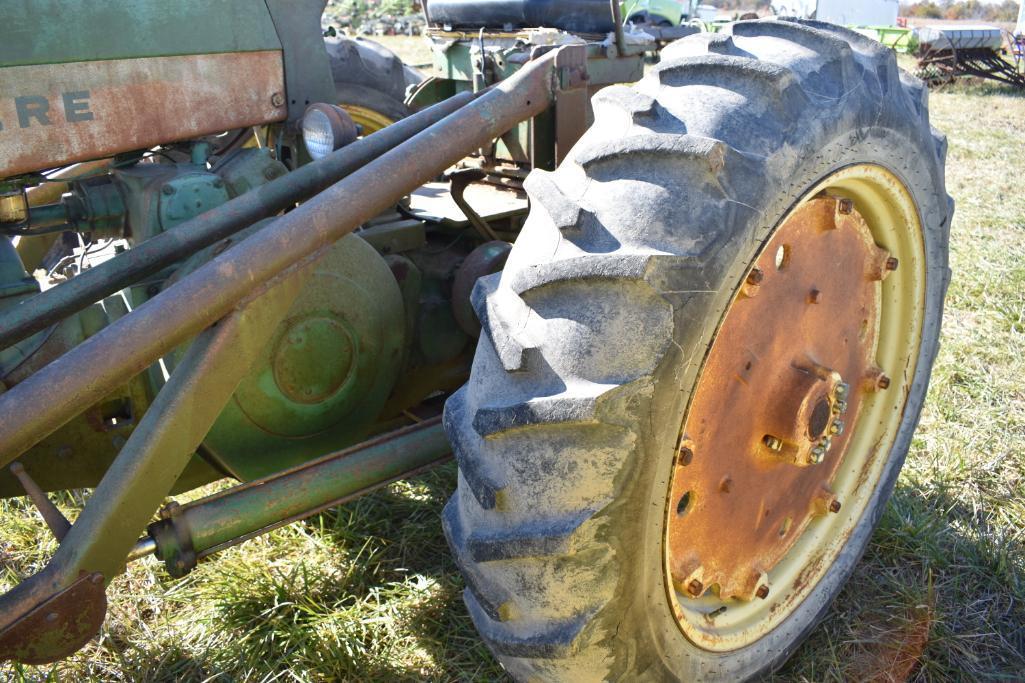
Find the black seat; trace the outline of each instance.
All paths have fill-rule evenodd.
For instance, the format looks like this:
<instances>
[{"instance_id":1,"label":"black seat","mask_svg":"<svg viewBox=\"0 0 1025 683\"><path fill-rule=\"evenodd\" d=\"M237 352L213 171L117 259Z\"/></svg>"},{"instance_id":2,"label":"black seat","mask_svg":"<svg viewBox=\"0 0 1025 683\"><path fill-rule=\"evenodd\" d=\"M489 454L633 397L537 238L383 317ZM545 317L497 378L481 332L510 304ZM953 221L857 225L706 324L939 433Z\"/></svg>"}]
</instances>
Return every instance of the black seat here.
<instances>
[{"instance_id":1,"label":"black seat","mask_svg":"<svg viewBox=\"0 0 1025 683\"><path fill-rule=\"evenodd\" d=\"M574 33L605 34L615 29L610 1L604 0L427 0L427 12L432 25L474 29L487 28L497 30L539 27L555 28Z\"/></svg>"}]
</instances>

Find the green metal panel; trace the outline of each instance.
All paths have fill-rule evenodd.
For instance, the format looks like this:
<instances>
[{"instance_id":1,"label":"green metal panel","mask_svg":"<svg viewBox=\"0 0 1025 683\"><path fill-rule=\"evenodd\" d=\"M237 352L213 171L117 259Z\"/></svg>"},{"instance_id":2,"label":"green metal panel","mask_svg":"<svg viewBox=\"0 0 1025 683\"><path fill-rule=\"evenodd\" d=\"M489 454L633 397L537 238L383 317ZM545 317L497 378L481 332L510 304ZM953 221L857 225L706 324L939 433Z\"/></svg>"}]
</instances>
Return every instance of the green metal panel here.
<instances>
[{"instance_id":1,"label":"green metal panel","mask_svg":"<svg viewBox=\"0 0 1025 683\"><path fill-rule=\"evenodd\" d=\"M0 50L0 68L8 66L231 52L243 52L282 49L264 0L70 0L6 0L3 4Z\"/></svg>"}]
</instances>

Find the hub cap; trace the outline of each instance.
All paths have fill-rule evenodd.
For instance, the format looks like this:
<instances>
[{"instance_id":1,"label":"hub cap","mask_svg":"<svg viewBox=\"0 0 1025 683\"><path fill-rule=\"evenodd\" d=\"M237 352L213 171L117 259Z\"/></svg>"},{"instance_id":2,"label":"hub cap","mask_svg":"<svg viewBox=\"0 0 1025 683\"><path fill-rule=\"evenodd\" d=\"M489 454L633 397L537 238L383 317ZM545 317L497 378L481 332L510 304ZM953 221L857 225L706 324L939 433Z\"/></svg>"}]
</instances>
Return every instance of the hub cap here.
<instances>
[{"instance_id":1,"label":"hub cap","mask_svg":"<svg viewBox=\"0 0 1025 683\"><path fill-rule=\"evenodd\" d=\"M786 217L762 251L725 316L705 363L683 426L667 504L666 565L674 611L687 637L712 650L734 649L761 637L796 607L822 574L869 502L894 439L906 393L904 382L912 376L920 331L923 261L916 213L910 196L893 176L876 166L851 167L829 179Z\"/></svg>"}]
</instances>

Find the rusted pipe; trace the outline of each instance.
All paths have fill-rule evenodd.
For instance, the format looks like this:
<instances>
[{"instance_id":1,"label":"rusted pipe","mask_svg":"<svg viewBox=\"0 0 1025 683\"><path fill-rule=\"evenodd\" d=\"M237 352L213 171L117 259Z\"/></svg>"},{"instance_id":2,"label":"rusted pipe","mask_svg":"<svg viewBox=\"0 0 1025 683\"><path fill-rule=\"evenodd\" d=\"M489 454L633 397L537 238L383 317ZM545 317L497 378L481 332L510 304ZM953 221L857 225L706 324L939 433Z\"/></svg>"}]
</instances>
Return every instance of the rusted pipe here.
<instances>
[{"instance_id":1,"label":"rusted pipe","mask_svg":"<svg viewBox=\"0 0 1025 683\"><path fill-rule=\"evenodd\" d=\"M68 281L25 300L0 313L0 349L4 349L122 289L139 281L263 219L273 215L327 188L472 101L474 94L462 93L400 121L378 132L231 200L82 273Z\"/></svg>"},{"instance_id":2,"label":"rusted pipe","mask_svg":"<svg viewBox=\"0 0 1025 683\"><path fill-rule=\"evenodd\" d=\"M545 54L474 101L377 159L231 248L140 307L115 322L0 396L0 467L6 466L16 457L164 355L225 315L252 289L325 246L335 242L459 160L521 122L546 110L554 100L556 89L556 60L569 46Z\"/></svg>"}]
</instances>

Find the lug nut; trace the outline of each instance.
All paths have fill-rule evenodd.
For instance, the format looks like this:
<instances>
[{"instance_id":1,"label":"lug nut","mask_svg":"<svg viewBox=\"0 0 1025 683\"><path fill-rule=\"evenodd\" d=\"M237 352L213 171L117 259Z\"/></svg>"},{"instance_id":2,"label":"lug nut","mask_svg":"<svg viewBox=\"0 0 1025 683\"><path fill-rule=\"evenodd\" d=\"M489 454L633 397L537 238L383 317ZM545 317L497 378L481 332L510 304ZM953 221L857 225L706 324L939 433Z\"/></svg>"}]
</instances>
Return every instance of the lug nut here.
<instances>
[{"instance_id":1,"label":"lug nut","mask_svg":"<svg viewBox=\"0 0 1025 683\"><path fill-rule=\"evenodd\" d=\"M845 383L841 383L836 386L835 393L839 396L845 395L849 390L849 385Z\"/></svg>"},{"instance_id":2,"label":"lug nut","mask_svg":"<svg viewBox=\"0 0 1025 683\"><path fill-rule=\"evenodd\" d=\"M778 451L782 450L783 444L782 440L772 435L765 435L763 438L763 444L773 451Z\"/></svg>"},{"instance_id":3,"label":"lug nut","mask_svg":"<svg viewBox=\"0 0 1025 683\"><path fill-rule=\"evenodd\" d=\"M700 597L704 591L704 587L701 581L695 579L690 582L688 589L688 593L694 597Z\"/></svg>"},{"instance_id":4,"label":"lug nut","mask_svg":"<svg viewBox=\"0 0 1025 683\"><path fill-rule=\"evenodd\" d=\"M891 257L887 259L885 266L887 270L892 272L897 270L899 266L899 260L895 257Z\"/></svg>"},{"instance_id":5,"label":"lug nut","mask_svg":"<svg viewBox=\"0 0 1025 683\"><path fill-rule=\"evenodd\" d=\"M834 499L829 506L829 511L834 514L839 512L842 506L841 501Z\"/></svg>"},{"instance_id":6,"label":"lug nut","mask_svg":"<svg viewBox=\"0 0 1025 683\"><path fill-rule=\"evenodd\" d=\"M881 375L877 381L877 387L882 390L885 390L889 388L891 384L891 381L889 377L885 375Z\"/></svg>"},{"instance_id":7,"label":"lug nut","mask_svg":"<svg viewBox=\"0 0 1025 683\"><path fill-rule=\"evenodd\" d=\"M821 292L816 289L812 289L808 296L808 302L811 304L819 304L821 300Z\"/></svg>"},{"instance_id":8,"label":"lug nut","mask_svg":"<svg viewBox=\"0 0 1025 683\"><path fill-rule=\"evenodd\" d=\"M809 457L811 464L820 464L824 461L826 452L825 448L821 446L818 446L812 450Z\"/></svg>"},{"instance_id":9,"label":"lug nut","mask_svg":"<svg viewBox=\"0 0 1025 683\"><path fill-rule=\"evenodd\" d=\"M850 199L845 199L840 200L838 204L838 210L841 215L849 215L853 213L854 209L854 201Z\"/></svg>"},{"instance_id":10,"label":"lug nut","mask_svg":"<svg viewBox=\"0 0 1025 683\"><path fill-rule=\"evenodd\" d=\"M747 284L755 286L761 285L764 280L764 272L759 268L754 268L748 275L746 280Z\"/></svg>"},{"instance_id":11,"label":"lug nut","mask_svg":"<svg viewBox=\"0 0 1025 683\"><path fill-rule=\"evenodd\" d=\"M759 599L763 599L763 600L767 598L769 594L769 587L766 585L761 585L757 590L756 595Z\"/></svg>"},{"instance_id":12,"label":"lug nut","mask_svg":"<svg viewBox=\"0 0 1025 683\"><path fill-rule=\"evenodd\" d=\"M689 447L683 446L680 451L680 463L685 466L689 465L692 461L693 457L693 451Z\"/></svg>"},{"instance_id":13,"label":"lug nut","mask_svg":"<svg viewBox=\"0 0 1025 683\"><path fill-rule=\"evenodd\" d=\"M834 420L831 426L830 432L834 435L839 436L843 434L845 427L845 423L841 420Z\"/></svg>"}]
</instances>

